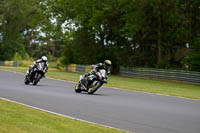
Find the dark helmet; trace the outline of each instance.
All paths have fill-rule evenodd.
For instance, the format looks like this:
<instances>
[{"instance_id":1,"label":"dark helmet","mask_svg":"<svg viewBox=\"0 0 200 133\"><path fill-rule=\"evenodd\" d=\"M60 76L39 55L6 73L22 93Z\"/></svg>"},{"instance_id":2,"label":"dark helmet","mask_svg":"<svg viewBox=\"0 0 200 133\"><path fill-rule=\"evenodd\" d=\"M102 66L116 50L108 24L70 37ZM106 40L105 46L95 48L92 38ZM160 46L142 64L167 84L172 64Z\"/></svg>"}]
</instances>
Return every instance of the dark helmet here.
<instances>
[{"instance_id":1,"label":"dark helmet","mask_svg":"<svg viewBox=\"0 0 200 133\"><path fill-rule=\"evenodd\" d=\"M111 66L112 64L113 63L109 60L105 60L104 63L105 66Z\"/></svg>"}]
</instances>

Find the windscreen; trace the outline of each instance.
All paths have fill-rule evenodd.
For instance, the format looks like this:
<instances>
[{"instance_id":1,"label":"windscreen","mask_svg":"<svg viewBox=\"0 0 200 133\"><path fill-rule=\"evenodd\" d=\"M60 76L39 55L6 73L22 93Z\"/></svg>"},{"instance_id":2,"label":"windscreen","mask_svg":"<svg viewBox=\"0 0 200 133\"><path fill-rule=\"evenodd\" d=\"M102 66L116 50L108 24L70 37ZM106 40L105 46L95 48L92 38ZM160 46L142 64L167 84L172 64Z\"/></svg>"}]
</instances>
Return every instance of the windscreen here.
<instances>
[{"instance_id":1,"label":"windscreen","mask_svg":"<svg viewBox=\"0 0 200 133\"><path fill-rule=\"evenodd\" d=\"M44 62L40 62L39 64L38 62L38 69L42 71L45 69L45 63Z\"/></svg>"}]
</instances>

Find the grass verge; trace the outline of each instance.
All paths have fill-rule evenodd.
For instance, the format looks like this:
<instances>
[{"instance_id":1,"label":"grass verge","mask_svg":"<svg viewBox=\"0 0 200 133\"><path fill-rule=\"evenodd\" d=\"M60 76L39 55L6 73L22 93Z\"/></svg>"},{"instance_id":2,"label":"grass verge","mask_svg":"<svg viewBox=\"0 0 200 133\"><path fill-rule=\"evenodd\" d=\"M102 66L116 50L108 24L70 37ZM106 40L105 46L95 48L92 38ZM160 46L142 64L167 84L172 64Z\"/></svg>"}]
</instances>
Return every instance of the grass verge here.
<instances>
[{"instance_id":1,"label":"grass verge","mask_svg":"<svg viewBox=\"0 0 200 133\"><path fill-rule=\"evenodd\" d=\"M79 121L77 120L71 119L57 115L41 111L34 109L21 105L7 101L0 99L0 133L127 133L127 132L110 128L105 127L97 125Z\"/></svg>"},{"instance_id":2,"label":"grass verge","mask_svg":"<svg viewBox=\"0 0 200 133\"><path fill-rule=\"evenodd\" d=\"M133 78L129 78L117 76L111 76L108 84L107 84L104 86L120 88L124 89L140 91L144 92L148 92L152 93L161 94L172 96L186 97L187 98L200 99L200 86L191 84L188 84L180 82L174 82L158 80L142 79ZM48 73L47 74L48 77L54 78L71 81L78 81L79 79L80 74L78 73L72 73L68 72L60 71L56 69L50 69ZM16 67L18 68L10 67L0 67L0 69L4 69L14 71L25 73L28 68L22 67Z\"/></svg>"}]
</instances>

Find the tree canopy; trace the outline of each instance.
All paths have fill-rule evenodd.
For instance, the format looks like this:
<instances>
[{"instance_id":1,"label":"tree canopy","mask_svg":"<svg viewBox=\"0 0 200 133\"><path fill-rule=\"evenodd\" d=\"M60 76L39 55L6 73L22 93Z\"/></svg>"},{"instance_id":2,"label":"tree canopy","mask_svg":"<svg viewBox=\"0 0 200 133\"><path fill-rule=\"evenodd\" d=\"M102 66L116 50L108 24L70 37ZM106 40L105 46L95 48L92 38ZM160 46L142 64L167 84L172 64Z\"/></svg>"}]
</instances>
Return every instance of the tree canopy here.
<instances>
[{"instance_id":1,"label":"tree canopy","mask_svg":"<svg viewBox=\"0 0 200 133\"><path fill-rule=\"evenodd\" d=\"M50 0L1 0L0 5L0 48L1 60L10 60L14 55L17 52L24 56L27 52L31 57L36 58L45 54L55 58L61 58L61 61L65 64L75 63L80 64L91 64L101 62L106 59L110 59L113 63L114 70L118 71L119 66L144 67L169 68L183 69L187 68L196 71L200 71L200 53L199 49L200 41L200 1L198 0L137 0Z\"/></svg>"}]
</instances>

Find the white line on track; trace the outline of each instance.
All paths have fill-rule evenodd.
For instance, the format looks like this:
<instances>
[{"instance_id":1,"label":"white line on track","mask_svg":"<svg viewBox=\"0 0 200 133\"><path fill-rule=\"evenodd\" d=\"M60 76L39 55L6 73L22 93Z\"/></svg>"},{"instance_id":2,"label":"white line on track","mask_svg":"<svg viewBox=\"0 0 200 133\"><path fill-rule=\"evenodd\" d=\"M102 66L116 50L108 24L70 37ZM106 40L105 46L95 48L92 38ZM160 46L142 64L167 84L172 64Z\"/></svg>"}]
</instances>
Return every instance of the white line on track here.
<instances>
[{"instance_id":1,"label":"white line on track","mask_svg":"<svg viewBox=\"0 0 200 133\"><path fill-rule=\"evenodd\" d=\"M50 111L40 108L36 107L26 104L11 100L10 100L6 98L0 97L0 99L14 103L28 107L34 109L49 113L63 117L68 118L79 121L84 122L91 124L98 125L100 126L109 128L114 129L121 131L128 132L126 133L130 133L132 132L121 129L105 125L101 124L100 124L93 122L88 121L73 117L69 116L54 112Z\"/></svg>"},{"instance_id":2,"label":"white line on track","mask_svg":"<svg viewBox=\"0 0 200 133\"><path fill-rule=\"evenodd\" d=\"M178 96L173 96L156 93L146 92L134 90L127 90L119 88L111 87L103 86L104 88L108 88L117 90L124 91L136 92L148 94L155 95L163 96L172 97L185 99L197 101L200 101L200 99L195 99L189 98ZM47 79L50 79L60 81L71 83L76 83L78 82L64 80L53 78L47 77ZM1 70L11 72L20 74L25 75L23 73L19 72L12 71L10 70L6 70L0 69Z\"/></svg>"}]
</instances>

